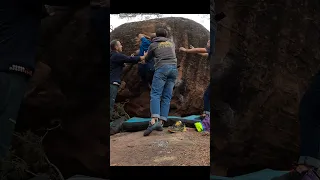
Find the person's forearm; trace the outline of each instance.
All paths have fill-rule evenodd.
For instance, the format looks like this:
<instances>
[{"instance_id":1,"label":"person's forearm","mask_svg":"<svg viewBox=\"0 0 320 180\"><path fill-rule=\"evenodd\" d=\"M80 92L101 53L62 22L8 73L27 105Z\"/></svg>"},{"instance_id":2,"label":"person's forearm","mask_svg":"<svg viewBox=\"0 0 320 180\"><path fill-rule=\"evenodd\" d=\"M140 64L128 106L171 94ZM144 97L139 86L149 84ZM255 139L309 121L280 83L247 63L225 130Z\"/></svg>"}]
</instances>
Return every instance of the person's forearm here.
<instances>
[{"instance_id":1,"label":"person's forearm","mask_svg":"<svg viewBox=\"0 0 320 180\"><path fill-rule=\"evenodd\" d=\"M184 52L191 53L207 53L207 50L204 48L194 48L190 49L186 49L186 51Z\"/></svg>"},{"instance_id":2,"label":"person's forearm","mask_svg":"<svg viewBox=\"0 0 320 180\"><path fill-rule=\"evenodd\" d=\"M206 57L208 56L208 53L197 53L200 55Z\"/></svg>"}]
</instances>

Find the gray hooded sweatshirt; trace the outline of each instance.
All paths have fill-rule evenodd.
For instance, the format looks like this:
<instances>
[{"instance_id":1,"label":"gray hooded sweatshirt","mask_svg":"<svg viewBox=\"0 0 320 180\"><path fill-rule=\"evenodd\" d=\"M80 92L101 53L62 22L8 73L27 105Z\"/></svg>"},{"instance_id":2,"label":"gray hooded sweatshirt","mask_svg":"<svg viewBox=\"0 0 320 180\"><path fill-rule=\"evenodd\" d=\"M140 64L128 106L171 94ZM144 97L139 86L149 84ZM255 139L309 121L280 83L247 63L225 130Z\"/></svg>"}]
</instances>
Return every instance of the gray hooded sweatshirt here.
<instances>
[{"instance_id":1,"label":"gray hooded sweatshirt","mask_svg":"<svg viewBox=\"0 0 320 180\"><path fill-rule=\"evenodd\" d=\"M168 39L169 38L161 37L155 37L149 47L147 56L145 57L146 61L148 61L154 58L155 66L154 64L155 69L157 69L163 65L168 64L177 65L177 60L175 50L175 44Z\"/></svg>"}]
</instances>

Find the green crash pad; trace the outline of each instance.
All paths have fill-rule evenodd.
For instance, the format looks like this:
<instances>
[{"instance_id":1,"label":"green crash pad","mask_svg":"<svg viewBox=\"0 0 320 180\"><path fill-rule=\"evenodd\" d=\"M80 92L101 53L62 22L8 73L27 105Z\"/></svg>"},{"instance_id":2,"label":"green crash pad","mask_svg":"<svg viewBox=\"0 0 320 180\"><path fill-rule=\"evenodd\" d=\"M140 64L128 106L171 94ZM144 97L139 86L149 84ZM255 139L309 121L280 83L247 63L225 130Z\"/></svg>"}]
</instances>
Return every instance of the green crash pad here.
<instances>
[{"instance_id":1,"label":"green crash pad","mask_svg":"<svg viewBox=\"0 0 320 180\"><path fill-rule=\"evenodd\" d=\"M271 180L272 178L280 176L288 172L286 171L278 171L269 169L266 169L252 173L239 176L235 177L224 177L214 176L210 176L210 180Z\"/></svg>"}]
</instances>

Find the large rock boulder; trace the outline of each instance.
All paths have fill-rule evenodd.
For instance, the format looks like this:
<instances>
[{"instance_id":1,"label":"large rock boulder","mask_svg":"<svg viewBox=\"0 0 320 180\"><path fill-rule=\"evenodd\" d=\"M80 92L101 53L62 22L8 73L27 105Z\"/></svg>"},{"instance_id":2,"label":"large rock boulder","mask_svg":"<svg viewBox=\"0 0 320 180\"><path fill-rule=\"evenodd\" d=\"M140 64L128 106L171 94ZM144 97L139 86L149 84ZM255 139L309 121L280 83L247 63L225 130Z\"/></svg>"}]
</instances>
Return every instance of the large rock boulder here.
<instances>
[{"instance_id":1,"label":"large rock boulder","mask_svg":"<svg viewBox=\"0 0 320 180\"><path fill-rule=\"evenodd\" d=\"M212 122L213 139L212 159L215 164L229 168L229 174L238 174L263 168L286 169L291 168L291 164L299 158L299 126L298 111L299 103L308 85L310 78L319 70L320 56L319 33L320 21L320 7L317 0L298 1L275 1L271 4L265 1L252 0L245 3L241 1L217 1L216 2L216 12L223 11L227 16L218 26L216 45L216 53L212 73L223 72L217 84L213 85L213 89L220 89L220 91L213 91L213 96L219 96L223 105L227 104L233 112L233 116L226 118L222 115L215 118ZM216 104L213 108L221 108L221 104Z\"/></svg>"},{"instance_id":2,"label":"large rock boulder","mask_svg":"<svg viewBox=\"0 0 320 180\"><path fill-rule=\"evenodd\" d=\"M135 52L139 48L135 40L136 35L139 33L149 34L155 32L157 28L162 27L168 30L170 39L171 38L176 46L176 50L179 68L179 75L172 100L170 114L182 116L192 114L198 114L202 111L203 105L203 94L209 82L209 75L210 69L209 60L206 58L196 54L187 54L178 51L179 47L184 47L188 48L190 44L196 47L205 47L209 37L209 31L199 24L194 21L183 18L171 17L169 18L162 18L124 24L114 29L111 33L111 39L119 39L123 46L123 53L129 55ZM122 77L124 88L121 89L117 97L117 101L120 102L128 100L125 106L126 111L130 116L150 117L150 112L149 107L150 103L150 94L148 89L141 88L139 84L140 80L137 65L128 65L125 69Z\"/></svg>"},{"instance_id":3,"label":"large rock boulder","mask_svg":"<svg viewBox=\"0 0 320 180\"><path fill-rule=\"evenodd\" d=\"M66 177L76 174L83 174L106 177L108 172L109 152L109 126L107 113L107 98L108 70L107 61L101 58L101 53L97 44L95 34L91 29L90 16L90 8L84 8L73 13L57 10L54 16L43 19L42 24L42 28L41 41L39 45L38 63L34 77L31 79L29 88L20 111L17 127L18 132L30 128L39 135L42 136L48 131L43 143L47 154L51 162L57 166ZM38 129L45 127L44 130Z\"/></svg>"}]
</instances>

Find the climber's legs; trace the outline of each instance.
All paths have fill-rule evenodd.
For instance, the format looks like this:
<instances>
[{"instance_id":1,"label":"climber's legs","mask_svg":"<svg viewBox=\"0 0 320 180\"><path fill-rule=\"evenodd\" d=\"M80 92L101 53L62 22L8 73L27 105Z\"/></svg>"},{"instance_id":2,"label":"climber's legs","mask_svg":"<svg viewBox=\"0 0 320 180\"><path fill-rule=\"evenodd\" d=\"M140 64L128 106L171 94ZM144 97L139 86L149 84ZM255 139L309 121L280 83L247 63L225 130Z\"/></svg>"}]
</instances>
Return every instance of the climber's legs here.
<instances>
[{"instance_id":1,"label":"climber's legs","mask_svg":"<svg viewBox=\"0 0 320 180\"><path fill-rule=\"evenodd\" d=\"M165 118L161 120L167 120L168 113L170 108L170 104L174 82L177 77L178 73L176 66L177 65L163 65L155 71L153 78L151 92L150 109L152 118L163 118ZM162 101L161 105L163 106L160 110L160 102L162 97ZM160 117L160 114L164 116ZM167 83L168 79L169 81L167 85ZM166 88L165 90L163 89Z\"/></svg>"},{"instance_id":2,"label":"climber's legs","mask_svg":"<svg viewBox=\"0 0 320 180\"><path fill-rule=\"evenodd\" d=\"M14 132L16 121L20 107L21 102L24 96L27 86L28 79L26 75L15 73L0 72L0 160L6 156L10 147L13 132Z\"/></svg>"},{"instance_id":3,"label":"climber's legs","mask_svg":"<svg viewBox=\"0 0 320 180\"><path fill-rule=\"evenodd\" d=\"M138 64L138 73L140 77L143 84L146 85L147 85L147 79L148 65L146 64Z\"/></svg>"},{"instance_id":4,"label":"climber's legs","mask_svg":"<svg viewBox=\"0 0 320 180\"><path fill-rule=\"evenodd\" d=\"M147 80L149 85L153 84L152 83L153 77L155 71L154 66L154 60L153 59L151 60L147 63L148 65Z\"/></svg>"},{"instance_id":5,"label":"climber's legs","mask_svg":"<svg viewBox=\"0 0 320 180\"><path fill-rule=\"evenodd\" d=\"M148 85L152 85L153 76L154 74L154 70L149 70L147 74L147 77Z\"/></svg>"},{"instance_id":6,"label":"climber's legs","mask_svg":"<svg viewBox=\"0 0 320 180\"><path fill-rule=\"evenodd\" d=\"M210 97L211 85L210 82L204 94L204 98L203 96L204 102L204 114L211 116L210 115Z\"/></svg>"},{"instance_id":7,"label":"climber's legs","mask_svg":"<svg viewBox=\"0 0 320 180\"><path fill-rule=\"evenodd\" d=\"M118 91L119 86L114 84L110 84L110 116L111 118L114 106L115 101Z\"/></svg>"},{"instance_id":8,"label":"climber's legs","mask_svg":"<svg viewBox=\"0 0 320 180\"><path fill-rule=\"evenodd\" d=\"M216 23L214 19L215 18L211 19L212 23L211 21L210 42L210 51L209 55L210 62L210 66L212 66L213 61L211 61L212 59L212 55L213 57L215 52L215 48L216 30ZM204 99L204 111L200 118L202 119L206 117L206 115L209 115L210 117L210 101L211 87L211 83L209 83L209 85L206 90L204 94L203 101ZM210 13L212 14L210 15L214 17L215 14L214 9L210 9L214 12ZM213 7L215 6L214 1L211 1ZM211 76L210 79L211 81Z\"/></svg>"},{"instance_id":9,"label":"climber's legs","mask_svg":"<svg viewBox=\"0 0 320 180\"><path fill-rule=\"evenodd\" d=\"M319 112L320 102L320 72L314 77L314 81L310 84L309 88L305 93L300 103L299 116L300 121L301 137L301 144L300 153L299 164L304 164L318 168L320 168L320 116Z\"/></svg>"},{"instance_id":10,"label":"climber's legs","mask_svg":"<svg viewBox=\"0 0 320 180\"><path fill-rule=\"evenodd\" d=\"M149 61L145 64L139 64L138 67L138 73L140 77L143 84L146 85L151 85L152 83L154 71L154 62L155 61L151 60Z\"/></svg>"}]
</instances>

